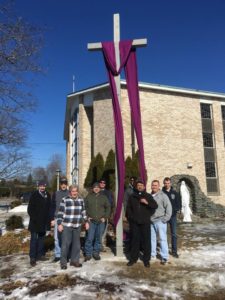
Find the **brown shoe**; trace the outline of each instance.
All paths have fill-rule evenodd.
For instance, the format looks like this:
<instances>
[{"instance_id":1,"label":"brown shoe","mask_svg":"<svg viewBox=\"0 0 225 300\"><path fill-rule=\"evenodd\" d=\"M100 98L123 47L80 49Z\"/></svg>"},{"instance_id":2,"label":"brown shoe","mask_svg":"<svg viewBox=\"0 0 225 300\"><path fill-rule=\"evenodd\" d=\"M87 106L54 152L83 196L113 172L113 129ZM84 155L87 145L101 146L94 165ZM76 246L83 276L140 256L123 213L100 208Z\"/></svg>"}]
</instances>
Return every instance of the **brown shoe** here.
<instances>
[{"instance_id":1,"label":"brown shoe","mask_svg":"<svg viewBox=\"0 0 225 300\"><path fill-rule=\"evenodd\" d=\"M81 266L83 265L78 262L70 262L70 266L73 266L77 268L83 267Z\"/></svg>"},{"instance_id":2,"label":"brown shoe","mask_svg":"<svg viewBox=\"0 0 225 300\"><path fill-rule=\"evenodd\" d=\"M85 261L86 262L92 259L92 257L90 256L85 256L84 262Z\"/></svg>"}]
</instances>

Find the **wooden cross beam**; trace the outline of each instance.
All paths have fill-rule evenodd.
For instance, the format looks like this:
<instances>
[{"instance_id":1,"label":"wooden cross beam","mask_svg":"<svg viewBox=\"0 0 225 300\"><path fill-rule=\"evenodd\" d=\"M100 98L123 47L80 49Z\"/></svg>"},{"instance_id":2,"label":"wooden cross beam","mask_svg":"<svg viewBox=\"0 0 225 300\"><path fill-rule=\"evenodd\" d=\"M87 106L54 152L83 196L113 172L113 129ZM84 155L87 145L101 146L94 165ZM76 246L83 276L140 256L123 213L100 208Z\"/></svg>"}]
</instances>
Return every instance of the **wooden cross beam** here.
<instances>
[{"instance_id":1,"label":"wooden cross beam","mask_svg":"<svg viewBox=\"0 0 225 300\"><path fill-rule=\"evenodd\" d=\"M116 69L118 70L120 66L120 54L119 50L120 34L120 18L119 14L115 14L113 15L114 19L114 40L113 38L115 48L116 62ZM122 217L122 213L116 229L116 255L119 256L123 256L123 230ZM143 47L147 45L147 39L134 39L132 43L133 48L134 47ZM118 99L120 104L121 97L120 86L120 75L116 76L115 75L115 80ZM100 43L88 43L88 50L92 51L101 50L102 48L102 44ZM117 198L118 193L117 174L117 166L116 164L115 169L116 195L116 200Z\"/></svg>"}]
</instances>

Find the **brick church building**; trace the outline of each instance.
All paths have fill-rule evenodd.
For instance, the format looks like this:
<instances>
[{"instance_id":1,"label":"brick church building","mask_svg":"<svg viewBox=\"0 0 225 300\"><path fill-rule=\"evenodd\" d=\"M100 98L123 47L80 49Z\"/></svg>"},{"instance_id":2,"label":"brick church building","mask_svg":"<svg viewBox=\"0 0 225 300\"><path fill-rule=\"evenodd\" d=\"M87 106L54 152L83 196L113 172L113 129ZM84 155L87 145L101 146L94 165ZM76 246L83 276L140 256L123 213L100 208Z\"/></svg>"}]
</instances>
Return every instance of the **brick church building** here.
<instances>
[{"instance_id":1,"label":"brick church building","mask_svg":"<svg viewBox=\"0 0 225 300\"><path fill-rule=\"evenodd\" d=\"M225 94L212 92L173 87L139 82L139 89L145 158L145 162L148 174L148 180L147 189L150 190L150 184L153 179L158 179L161 183L165 176L171 177L174 185L178 188L181 180L185 180L192 192L192 197L201 199L202 195L214 203L225 206ZM111 95L109 84L105 83L76 92L67 96L64 132L64 138L67 143L67 151L66 155L67 163L67 176L70 183L77 183L82 190L89 165L93 156L100 152L105 159L111 149L115 150L115 138ZM121 80L121 107L124 131L125 157L130 156L138 149L130 118L130 110L125 81Z\"/></svg>"}]
</instances>

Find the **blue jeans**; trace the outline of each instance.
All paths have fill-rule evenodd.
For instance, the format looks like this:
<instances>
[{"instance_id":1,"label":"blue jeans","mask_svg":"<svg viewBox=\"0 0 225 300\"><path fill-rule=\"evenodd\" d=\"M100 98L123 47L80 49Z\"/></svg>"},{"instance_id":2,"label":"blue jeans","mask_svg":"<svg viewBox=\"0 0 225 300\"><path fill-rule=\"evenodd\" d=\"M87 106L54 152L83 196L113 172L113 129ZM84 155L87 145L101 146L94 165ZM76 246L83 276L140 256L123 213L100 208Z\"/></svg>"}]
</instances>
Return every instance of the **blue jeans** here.
<instances>
[{"instance_id":1,"label":"blue jeans","mask_svg":"<svg viewBox=\"0 0 225 300\"><path fill-rule=\"evenodd\" d=\"M99 233L101 234L101 248L105 248L104 247L106 243L106 237L108 228L108 224L109 224L107 219L104 223L104 227L101 228L103 228L103 232Z\"/></svg>"},{"instance_id":2,"label":"blue jeans","mask_svg":"<svg viewBox=\"0 0 225 300\"><path fill-rule=\"evenodd\" d=\"M87 235L85 243L85 256L92 256L92 254L99 254L101 249L102 232L103 234L105 227L105 221L104 223L100 222L101 223L93 222L92 221L88 224L90 225Z\"/></svg>"},{"instance_id":3,"label":"blue jeans","mask_svg":"<svg viewBox=\"0 0 225 300\"><path fill-rule=\"evenodd\" d=\"M151 224L151 256L155 257L157 254L157 237L159 237L160 247L160 254L162 259L166 259L167 260L169 256L168 250L167 233L167 223L163 223L162 221L158 221L158 222Z\"/></svg>"},{"instance_id":4,"label":"blue jeans","mask_svg":"<svg viewBox=\"0 0 225 300\"><path fill-rule=\"evenodd\" d=\"M30 258L35 260L39 259L43 256L45 255L44 243L45 235L47 233L43 232L31 232L30 249L30 250L29 254Z\"/></svg>"},{"instance_id":5,"label":"blue jeans","mask_svg":"<svg viewBox=\"0 0 225 300\"><path fill-rule=\"evenodd\" d=\"M54 246L55 244L54 253L56 258L60 258L61 254L61 248L59 244L59 240L58 235L59 235L58 228L57 219L55 219L54 234Z\"/></svg>"},{"instance_id":6,"label":"blue jeans","mask_svg":"<svg viewBox=\"0 0 225 300\"><path fill-rule=\"evenodd\" d=\"M171 238L172 252L177 253L177 233L176 235L177 220L176 215L172 215L170 220L168 222L170 226Z\"/></svg>"}]
</instances>

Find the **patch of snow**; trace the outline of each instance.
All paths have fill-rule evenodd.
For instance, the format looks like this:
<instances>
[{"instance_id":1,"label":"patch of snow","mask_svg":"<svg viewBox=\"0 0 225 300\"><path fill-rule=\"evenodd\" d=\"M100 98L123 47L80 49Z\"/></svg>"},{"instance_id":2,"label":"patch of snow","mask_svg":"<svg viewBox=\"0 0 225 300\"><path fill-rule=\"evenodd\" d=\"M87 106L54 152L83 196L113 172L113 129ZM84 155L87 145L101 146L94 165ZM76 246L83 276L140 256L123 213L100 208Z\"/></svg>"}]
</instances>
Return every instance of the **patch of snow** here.
<instances>
[{"instance_id":1,"label":"patch of snow","mask_svg":"<svg viewBox=\"0 0 225 300\"><path fill-rule=\"evenodd\" d=\"M12 209L9 210L10 213L27 213L27 204L20 204L22 205L17 206Z\"/></svg>"},{"instance_id":2,"label":"patch of snow","mask_svg":"<svg viewBox=\"0 0 225 300\"><path fill-rule=\"evenodd\" d=\"M170 257L168 264L164 266L160 265L159 260L152 261L150 270L143 267L143 263L139 262L133 267L126 267L127 261L125 257L116 257L110 252L100 254L102 258L100 261L93 260L83 263L83 267L79 269L69 266L65 271L60 269L60 263L52 263L51 260L43 262L37 262L37 266L31 268L29 264L29 257L24 255L13 255L0 258L0 272L5 268L14 268L14 273L8 278L4 279L0 279L0 285L10 281L22 281L27 282L27 286L22 288L18 288L13 291L11 295L7 296L1 293L0 298L7 299L22 299L26 300L30 299L45 300L66 299L86 300L99 298L100 299L110 299L114 300L119 299L127 300L152 299L162 299L179 300L192 297L194 295L203 297L205 295L212 295L212 299L216 299L216 293L223 290L225 296L225 263L224 259L225 247L225 228L219 223L217 224L195 224L192 226L187 226L182 229L184 234L180 238L187 239L195 244L179 250L179 259ZM67 288L44 292L32 297L29 294L30 289L34 286L34 281L39 280L43 280L52 276L61 274L67 274L71 277L75 277L80 278L79 284ZM111 291L105 289L103 283L115 285L115 290ZM207 239L206 240L205 236L211 237ZM100 290L99 286L103 286Z\"/></svg>"}]
</instances>

